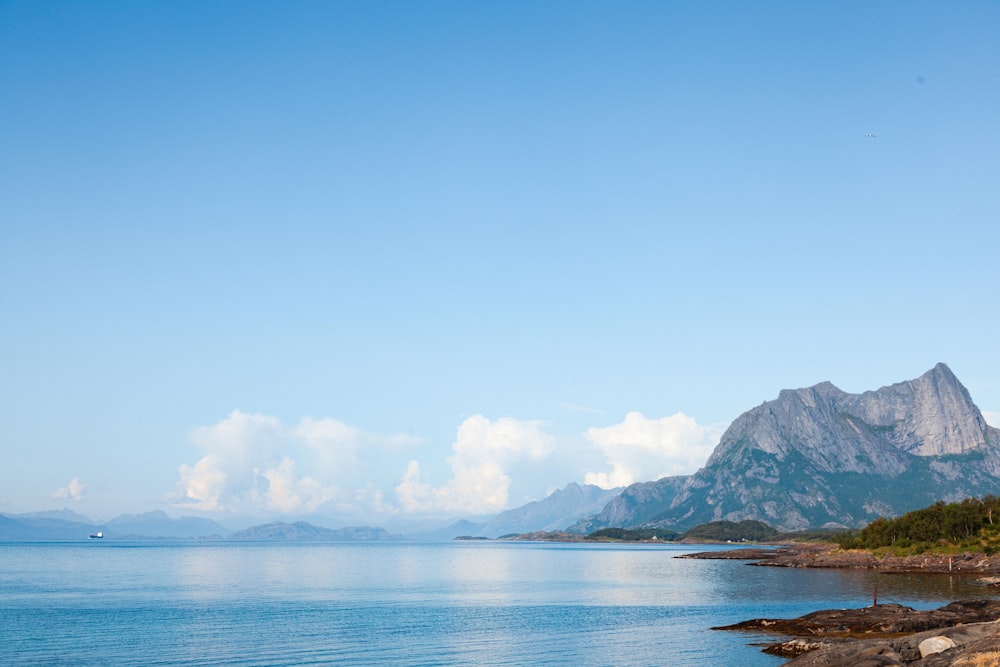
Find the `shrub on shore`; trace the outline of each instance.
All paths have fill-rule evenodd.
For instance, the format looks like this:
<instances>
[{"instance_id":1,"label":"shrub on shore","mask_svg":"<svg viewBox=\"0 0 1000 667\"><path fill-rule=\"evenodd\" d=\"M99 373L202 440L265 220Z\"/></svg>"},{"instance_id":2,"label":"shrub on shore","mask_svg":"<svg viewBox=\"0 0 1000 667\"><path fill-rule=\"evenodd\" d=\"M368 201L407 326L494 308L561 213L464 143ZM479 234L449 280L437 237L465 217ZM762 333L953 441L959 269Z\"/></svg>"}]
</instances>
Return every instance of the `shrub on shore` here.
<instances>
[{"instance_id":1,"label":"shrub on shore","mask_svg":"<svg viewBox=\"0 0 1000 667\"><path fill-rule=\"evenodd\" d=\"M948 503L940 501L929 507L911 512L892 519L878 518L861 530L843 534L838 540L839 547L846 549L888 550L897 555L910 555L929 552L954 553L965 551L982 552L986 554L1000 553L1000 499L991 495L980 498L969 498L960 502Z\"/></svg>"}]
</instances>

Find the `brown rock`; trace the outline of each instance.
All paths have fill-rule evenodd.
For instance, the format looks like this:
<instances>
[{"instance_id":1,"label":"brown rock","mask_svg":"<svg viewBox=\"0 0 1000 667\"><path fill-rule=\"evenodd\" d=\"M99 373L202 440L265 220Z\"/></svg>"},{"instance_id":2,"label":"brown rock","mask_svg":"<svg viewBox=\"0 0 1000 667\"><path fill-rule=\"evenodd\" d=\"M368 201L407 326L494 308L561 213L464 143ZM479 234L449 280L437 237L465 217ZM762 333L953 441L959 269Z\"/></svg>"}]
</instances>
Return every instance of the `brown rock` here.
<instances>
[{"instance_id":1,"label":"brown rock","mask_svg":"<svg viewBox=\"0 0 1000 667\"><path fill-rule=\"evenodd\" d=\"M794 619L756 619L714 629L727 630L743 630L805 638L779 642L766 648L766 652L784 656L799 655L786 664L798 667L864 667L878 665L905 665L916 664L922 667L940 667L959 663L954 661L961 659L970 667L991 665L991 653L1000 655L1000 600L966 600L951 603L934 610L916 610L899 604L886 604L856 609L822 610ZM921 657L920 643L933 638L945 638L955 643L955 648ZM975 663L975 655L981 655L986 662Z\"/></svg>"}]
</instances>

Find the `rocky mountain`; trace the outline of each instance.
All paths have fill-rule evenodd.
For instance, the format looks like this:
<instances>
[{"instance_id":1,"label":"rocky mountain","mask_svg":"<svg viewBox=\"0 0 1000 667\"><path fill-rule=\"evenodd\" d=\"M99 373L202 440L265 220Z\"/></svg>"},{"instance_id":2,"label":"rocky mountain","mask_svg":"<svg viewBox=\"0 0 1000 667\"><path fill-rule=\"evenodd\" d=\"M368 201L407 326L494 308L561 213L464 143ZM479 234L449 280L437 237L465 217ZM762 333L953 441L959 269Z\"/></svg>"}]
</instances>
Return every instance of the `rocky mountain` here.
<instances>
[{"instance_id":1,"label":"rocky mountain","mask_svg":"<svg viewBox=\"0 0 1000 667\"><path fill-rule=\"evenodd\" d=\"M18 519L54 519L73 522L89 524L96 524L91 518L65 507L60 510L49 510L18 514L9 516Z\"/></svg>"},{"instance_id":2,"label":"rocky mountain","mask_svg":"<svg viewBox=\"0 0 1000 667\"><path fill-rule=\"evenodd\" d=\"M228 539L239 540L319 541L348 541L400 539L400 536L391 534L384 529L375 527L351 527L336 529L329 529L313 525L303 521L297 521L293 523L275 522L253 527L231 534Z\"/></svg>"},{"instance_id":3,"label":"rocky mountain","mask_svg":"<svg viewBox=\"0 0 1000 667\"><path fill-rule=\"evenodd\" d=\"M156 511L134 515L125 514L104 523L95 522L81 514L66 509L14 515L0 515L0 540L70 540L87 539L90 533L102 532L107 538L176 538L217 537L227 535L230 531L214 521L196 517L173 518L161 511Z\"/></svg>"},{"instance_id":4,"label":"rocky mountain","mask_svg":"<svg viewBox=\"0 0 1000 667\"><path fill-rule=\"evenodd\" d=\"M89 523L42 516L38 517L22 515L0 515L0 540L48 541L57 540L86 540L90 533L102 530L100 526Z\"/></svg>"},{"instance_id":5,"label":"rocky mountain","mask_svg":"<svg viewBox=\"0 0 1000 667\"><path fill-rule=\"evenodd\" d=\"M650 482L632 484L623 490L613 490L617 493L597 514L581 518L569 528L569 532L580 534L588 534L607 527L615 527L638 526L654 518L670 505L689 478L688 476L673 476Z\"/></svg>"},{"instance_id":6,"label":"rocky mountain","mask_svg":"<svg viewBox=\"0 0 1000 667\"><path fill-rule=\"evenodd\" d=\"M186 516L174 519L161 510L138 514L125 514L108 521L105 525L104 531L110 535L167 538L216 537L228 535L230 531L220 524L210 519Z\"/></svg>"},{"instance_id":7,"label":"rocky mountain","mask_svg":"<svg viewBox=\"0 0 1000 667\"><path fill-rule=\"evenodd\" d=\"M503 512L489 521L476 532L467 534L494 538L504 535L543 531L559 530L585 516L591 515L598 511L621 492L620 488L607 490L593 485L582 485L571 483L562 489L554 492L542 500L529 503L520 507Z\"/></svg>"},{"instance_id":8,"label":"rocky mountain","mask_svg":"<svg viewBox=\"0 0 1000 667\"><path fill-rule=\"evenodd\" d=\"M969 394L946 365L939 364L919 378L859 394L849 394L826 382L804 389L781 391L778 397L744 413L730 425L704 468L687 478L667 478L643 485L634 485L587 523L573 527L581 532L614 525L681 529L710 521L756 519L787 531L822 526L861 526L879 516L893 516L943 500L950 501L992 493L1000 496L1000 430L987 425Z\"/></svg>"},{"instance_id":9,"label":"rocky mountain","mask_svg":"<svg viewBox=\"0 0 1000 667\"><path fill-rule=\"evenodd\" d=\"M467 519L461 519L443 526L438 525L433 528L428 528L424 527L416 531L408 530L404 531L403 535L408 538L420 540L435 541L451 540L457 537L478 535L479 531L484 527L485 523L472 521Z\"/></svg>"}]
</instances>

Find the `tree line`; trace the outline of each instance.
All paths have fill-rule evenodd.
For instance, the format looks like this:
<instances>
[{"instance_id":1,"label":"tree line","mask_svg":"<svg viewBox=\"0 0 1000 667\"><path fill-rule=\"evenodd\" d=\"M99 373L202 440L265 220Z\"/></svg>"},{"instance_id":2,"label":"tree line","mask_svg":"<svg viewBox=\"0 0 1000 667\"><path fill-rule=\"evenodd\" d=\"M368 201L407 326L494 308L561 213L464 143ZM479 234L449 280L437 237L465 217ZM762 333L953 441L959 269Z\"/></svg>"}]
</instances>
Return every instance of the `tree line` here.
<instances>
[{"instance_id":1,"label":"tree line","mask_svg":"<svg viewBox=\"0 0 1000 667\"><path fill-rule=\"evenodd\" d=\"M952 547L989 553L1000 551L1000 499L990 494L982 498L971 498L951 503L940 501L926 508L907 513L895 518L878 518L859 531L842 534L838 539L839 547L847 549L869 549L892 548L897 551L916 553L931 550Z\"/></svg>"},{"instance_id":2,"label":"tree line","mask_svg":"<svg viewBox=\"0 0 1000 667\"><path fill-rule=\"evenodd\" d=\"M685 538L702 541L738 542L745 541L762 541L776 536L778 531L765 523L753 520L744 520L739 522L717 521L699 525L683 533L663 529L625 528L605 528L589 534L585 539L603 541L647 541L651 540L666 541L677 541Z\"/></svg>"}]
</instances>

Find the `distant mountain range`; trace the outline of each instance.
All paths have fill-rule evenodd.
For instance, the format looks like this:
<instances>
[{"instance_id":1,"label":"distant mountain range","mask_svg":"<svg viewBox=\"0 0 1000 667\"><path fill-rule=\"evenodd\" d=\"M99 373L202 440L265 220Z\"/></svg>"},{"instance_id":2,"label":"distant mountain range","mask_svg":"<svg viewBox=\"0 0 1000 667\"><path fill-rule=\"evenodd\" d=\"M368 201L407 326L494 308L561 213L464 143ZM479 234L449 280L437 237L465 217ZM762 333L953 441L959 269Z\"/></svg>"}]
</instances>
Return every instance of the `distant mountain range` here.
<instances>
[{"instance_id":1,"label":"distant mountain range","mask_svg":"<svg viewBox=\"0 0 1000 667\"><path fill-rule=\"evenodd\" d=\"M274 522L232 532L211 520L195 517L172 518L160 511L137 515L124 515L102 524L95 523L86 517L65 510L12 516L0 515L0 540L47 541L81 540L99 533L106 539L176 539L209 538L237 540L350 541L400 539L401 535L394 535L383 529L365 526L330 529L300 521L292 523ZM64 519L63 516L73 516L74 520Z\"/></svg>"},{"instance_id":2,"label":"distant mountain range","mask_svg":"<svg viewBox=\"0 0 1000 667\"><path fill-rule=\"evenodd\" d=\"M539 501L531 502L523 506L503 512L492 519L473 535L487 537L492 537L538 531L549 531L560 530L584 517L600 511L606 504L622 492L622 488L605 489L592 485L580 485L572 483Z\"/></svg>"},{"instance_id":3,"label":"distant mountain range","mask_svg":"<svg viewBox=\"0 0 1000 667\"><path fill-rule=\"evenodd\" d=\"M69 540L87 538L90 534L100 532L108 537L125 538L197 538L226 536L231 532L215 521L198 517L188 517L172 518L160 510L137 515L125 514L103 523L96 522L85 516L68 509L15 515L0 515L0 540Z\"/></svg>"},{"instance_id":4,"label":"distant mountain range","mask_svg":"<svg viewBox=\"0 0 1000 667\"><path fill-rule=\"evenodd\" d=\"M132 535L171 538L210 537L219 537L227 535L230 531L215 521L205 518L186 516L178 518L171 518L163 511L154 511L146 513L133 515L129 514L122 515L113 519L105 524L107 533L125 536Z\"/></svg>"},{"instance_id":5,"label":"distant mountain range","mask_svg":"<svg viewBox=\"0 0 1000 667\"><path fill-rule=\"evenodd\" d=\"M394 534L382 528L361 527L329 529L303 522L263 524L233 533L218 522L198 517L172 518L160 511L120 516L101 525L69 509L16 515L0 515L0 540L46 540L79 539L101 530L109 538L130 537L327 540L364 539L487 537L560 530L583 534L606 528L663 528L680 532L713 521L757 520L786 531L825 527L859 527L880 516L895 516L933 503L1000 493L1000 429L988 426L966 390L946 365L939 364L919 378L859 394L845 393L827 381L808 388L781 391L776 399L745 412L730 425L704 467L692 475L671 477L610 490L572 483L545 498L479 521L464 519L447 525L393 524Z\"/></svg>"},{"instance_id":6,"label":"distant mountain range","mask_svg":"<svg viewBox=\"0 0 1000 667\"><path fill-rule=\"evenodd\" d=\"M781 391L778 397L739 416L724 434L705 467L690 476L665 478L654 482L632 485L597 514L576 523L570 530L583 533L607 527L656 527L680 530L711 521L757 519L785 531L821 527L858 527L880 516L895 516L933 503L1000 493L1000 430L987 425L969 394L946 365L939 364L919 378L859 394L847 394L828 382L803 389Z\"/></svg>"},{"instance_id":7,"label":"distant mountain range","mask_svg":"<svg viewBox=\"0 0 1000 667\"><path fill-rule=\"evenodd\" d=\"M484 522L476 522L463 519L442 528L419 532L415 536L425 539L451 539L455 537L487 537L491 538L532 532L561 530L583 518L599 512L606 504L622 492L621 488L605 489L592 485L582 485L571 483L564 488L554 492L542 500L530 502L520 507L505 511Z\"/></svg>"}]
</instances>

